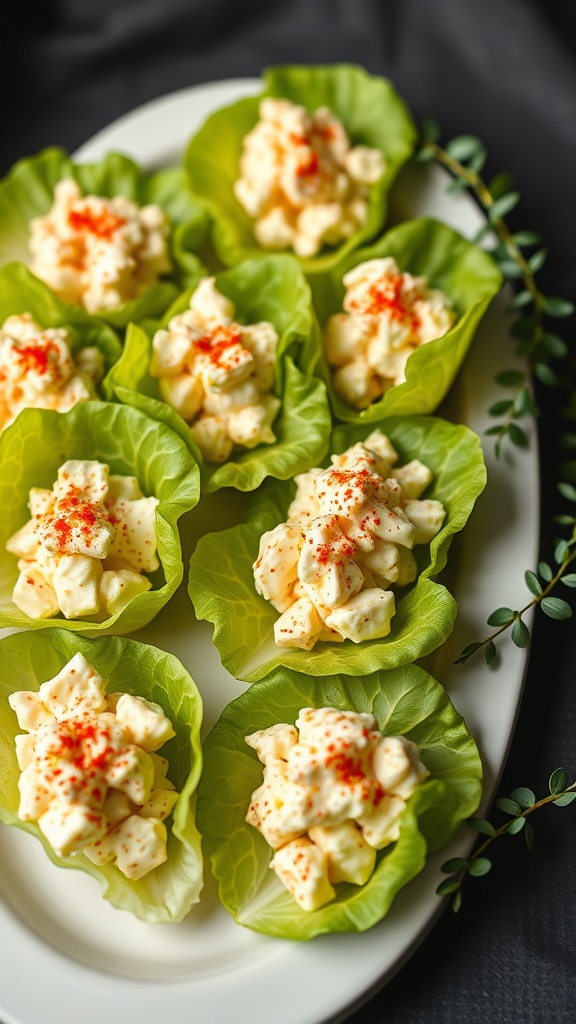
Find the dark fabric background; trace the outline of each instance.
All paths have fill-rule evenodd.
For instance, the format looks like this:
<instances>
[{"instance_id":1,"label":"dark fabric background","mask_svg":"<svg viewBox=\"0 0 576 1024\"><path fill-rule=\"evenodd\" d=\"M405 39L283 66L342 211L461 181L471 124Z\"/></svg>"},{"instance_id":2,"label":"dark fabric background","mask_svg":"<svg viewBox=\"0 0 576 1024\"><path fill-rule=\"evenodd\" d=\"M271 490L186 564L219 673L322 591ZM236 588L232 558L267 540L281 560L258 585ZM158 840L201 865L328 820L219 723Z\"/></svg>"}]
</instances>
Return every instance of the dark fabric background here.
<instances>
[{"instance_id":1,"label":"dark fabric background","mask_svg":"<svg viewBox=\"0 0 576 1024\"><path fill-rule=\"evenodd\" d=\"M226 0L20 0L3 14L0 172L4 172L15 159L51 143L73 149L113 119L149 99L194 83L258 73L272 63L354 61L391 78L419 120L431 114L441 123L444 141L461 132L478 134L489 148L488 176L504 169L512 173L523 200L511 223L541 232L550 248L550 258L540 279L547 291L576 299L576 5L570 0L289 0L282 3ZM571 1024L576 1018L573 993L576 953L574 863L576 815L573 808L547 808L535 819L536 847L529 855L521 837L501 840L494 849L493 874L467 883L463 908L458 917L447 911L410 961L388 985L348 1018L355 1024L478 1024L495 1021L513 1024ZM555 623L538 615L522 712L500 791L505 792L522 783L544 795L550 771L561 764L576 778L576 702L573 665L576 646L573 623ZM550 556L550 517L558 510L555 483L558 462L556 400L543 397L542 444L543 554ZM561 326L573 345L574 318ZM506 597L494 594L494 607Z\"/></svg>"}]
</instances>

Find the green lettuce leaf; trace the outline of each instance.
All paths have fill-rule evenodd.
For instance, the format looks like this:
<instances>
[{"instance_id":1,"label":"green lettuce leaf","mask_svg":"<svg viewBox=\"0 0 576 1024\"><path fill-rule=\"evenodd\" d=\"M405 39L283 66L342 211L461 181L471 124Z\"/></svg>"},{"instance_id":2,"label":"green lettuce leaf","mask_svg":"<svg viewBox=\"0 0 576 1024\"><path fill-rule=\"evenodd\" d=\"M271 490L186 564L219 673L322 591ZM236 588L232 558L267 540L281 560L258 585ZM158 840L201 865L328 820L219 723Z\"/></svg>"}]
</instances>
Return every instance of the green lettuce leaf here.
<instances>
[{"instance_id":1,"label":"green lettuce leaf","mask_svg":"<svg viewBox=\"0 0 576 1024\"><path fill-rule=\"evenodd\" d=\"M445 846L461 821L475 812L481 795L482 769L476 745L440 684L420 668L412 665L386 672L375 672L358 681L333 674L319 679L279 668L228 706L204 744L205 766L198 793L198 822L223 904L239 924L268 934L293 939L308 939L325 932L364 931L385 917L397 892L422 870L427 853ZM294 723L302 707L328 707L372 713L384 735L403 735L414 741L431 776L409 800L403 815L399 840L378 854L376 870L363 887L341 882L336 888L336 900L314 912L302 911L268 866L273 852L258 831L244 820L252 792L262 783L263 768L254 751L245 744L245 736L279 722Z\"/></svg>"},{"instance_id":2,"label":"green lettuce leaf","mask_svg":"<svg viewBox=\"0 0 576 1024\"><path fill-rule=\"evenodd\" d=\"M28 631L0 640L0 819L7 824L14 825L36 836L53 862L60 867L79 869L95 877L101 884L104 897L116 908L130 911L145 922L180 921L198 900L203 878L200 836L195 824L196 789L202 768L201 738L202 702L196 686L181 664L174 656L136 641L114 637L92 641L73 636L62 630L52 629L41 634ZM172 818L167 820L168 836L168 860L138 881L130 881L113 865L96 866L82 854L65 857L56 855L35 822L23 822L17 817L19 802L18 780L20 775L15 752L14 737L20 732L15 715L8 703L8 695L18 690L37 691L41 683L57 674L76 652L81 652L105 679L110 692L120 691L142 696L160 705L173 724L176 736L162 747L160 753L170 761L168 776L180 793Z\"/></svg>"},{"instance_id":3,"label":"green lettuce leaf","mask_svg":"<svg viewBox=\"0 0 576 1024\"><path fill-rule=\"evenodd\" d=\"M410 156L416 140L416 131L406 106L386 79L368 75L361 67L343 64L323 67L275 67L264 72L264 90L261 96L246 98L213 114L190 142L186 152L184 165L193 194L203 202L213 217L212 241L219 257L225 265L235 264L246 258L263 254L254 238L251 220L234 196L233 185L238 176L243 139L258 121L258 108L262 96L282 97L304 106L311 112L326 105L342 121L353 145L362 144L381 150L386 157L386 170L381 180L370 189L368 213L365 225L339 246L322 252L318 257L299 260L306 274L328 269L363 242L374 237L381 228L386 218L388 192L399 170Z\"/></svg>"},{"instance_id":4,"label":"green lettuce leaf","mask_svg":"<svg viewBox=\"0 0 576 1024\"><path fill-rule=\"evenodd\" d=\"M365 410L358 410L347 404L334 390L331 383L331 372L323 355L318 364L318 373L326 383L334 416L340 420L368 424L389 415L433 412L447 393L456 376L480 322L490 302L501 286L501 276L491 257L447 226L431 219L424 218L405 222L389 231L371 247L362 249L348 256L338 268L312 279L313 295L322 335L329 317L341 311L345 290L342 279L347 272L362 262L387 256L395 257L401 271L428 278L429 287L439 288L451 299L458 318L453 326L445 335L414 350L407 363L405 382L394 387Z\"/></svg>"},{"instance_id":5,"label":"green lettuce leaf","mask_svg":"<svg viewBox=\"0 0 576 1024\"><path fill-rule=\"evenodd\" d=\"M177 519L195 506L199 497L199 469L185 445L172 431L133 408L104 402L83 402L66 414L36 409L25 409L0 437L0 507L3 511L0 523L0 626L44 628L56 625L87 635L110 631L120 635L138 629L149 623L174 593L183 576L183 565ZM149 576L153 585L150 591L138 595L120 612L99 623L86 620L30 619L12 601L13 587L18 577L17 558L5 550L6 540L30 518L27 502L31 487L52 488L58 469L67 459L96 459L108 464L112 473L136 476L145 495L154 495L160 500L156 510L156 527L160 568Z\"/></svg>"},{"instance_id":6,"label":"green lettuce leaf","mask_svg":"<svg viewBox=\"0 0 576 1024\"><path fill-rule=\"evenodd\" d=\"M399 466L416 457L431 469L434 478L425 496L440 500L448 511L442 528L429 547L425 545L414 548L420 574L414 584L396 591L396 610L389 636L359 644L318 642L310 651L277 648L273 639L273 625L279 614L255 589L252 566L257 557L261 535L284 521L296 487L291 483L268 482L253 499L245 523L201 538L190 561L189 592L197 617L214 623L214 641L226 668L237 677L254 683L281 665L311 675L344 674L358 676L380 669L406 664L435 650L450 634L458 606L446 587L433 580L445 566L452 537L465 526L476 499L485 486L486 476L479 438L465 427L434 418L421 417L385 419L376 425L390 438L399 455ZM369 429L358 424L337 427L332 436L329 451L337 454L366 437Z\"/></svg>"},{"instance_id":7,"label":"green lettuce leaf","mask_svg":"<svg viewBox=\"0 0 576 1024\"><path fill-rule=\"evenodd\" d=\"M217 466L203 462L186 423L178 413L162 401L158 379L150 376L149 369L152 348L150 336L141 328L130 324L122 357L112 369L105 383L108 396L134 406L171 427L184 439L201 466L203 492L209 493L228 486L243 491L255 490L267 475L285 480L306 469L324 456L331 422L323 384L296 366L294 360L302 358L304 350L315 348L312 361L309 351L305 361L309 364L317 357L317 349L310 340L313 324L309 288L296 261L288 256L268 256L258 260L250 260L216 276L216 287L234 303L239 323L271 322L279 335L276 393L282 400L282 406L274 425L277 442L250 449L239 449L223 464ZM178 298L158 326L164 327L172 317L188 308L191 289Z\"/></svg>"},{"instance_id":8,"label":"green lettuce leaf","mask_svg":"<svg viewBox=\"0 0 576 1024\"><path fill-rule=\"evenodd\" d=\"M97 347L103 356L106 370L110 369L121 355L122 349L118 336L111 326L88 315L84 310L61 301L50 288L37 278L22 263L9 263L0 269L0 327L9 316L30 313L35 322L43 329L62 327L67 329L72 338L72 350L73 354L86 347Z\"/></svg>"},{"instance_id":9,"label":"green lettuce leaf","mask_svg":"<svg viewBox=\"0 0 576 1024\"><path fill-rule=\"evenodd\" d=\"M71 177L77 181L84 193L104 196L123 195L142 205L153 202L158 203L169 216L171 223L169 244L173 270L169 278L150 286L139 297L100 317L116 327L125 327L127 323L161 315L182 288L187 286L202 270L202 265L195 253L203 242L208 226L206 214L190 196L182 171L163 171L147 177L132 160L120 154L110 153L98 164L76 165L62 149L50 148L33 157L20 160L0 183L0 265L11 261L29 262L29 223L33 218L45 215L52 206L55 185L64 177Z\"/></svg>"}]
</instances>

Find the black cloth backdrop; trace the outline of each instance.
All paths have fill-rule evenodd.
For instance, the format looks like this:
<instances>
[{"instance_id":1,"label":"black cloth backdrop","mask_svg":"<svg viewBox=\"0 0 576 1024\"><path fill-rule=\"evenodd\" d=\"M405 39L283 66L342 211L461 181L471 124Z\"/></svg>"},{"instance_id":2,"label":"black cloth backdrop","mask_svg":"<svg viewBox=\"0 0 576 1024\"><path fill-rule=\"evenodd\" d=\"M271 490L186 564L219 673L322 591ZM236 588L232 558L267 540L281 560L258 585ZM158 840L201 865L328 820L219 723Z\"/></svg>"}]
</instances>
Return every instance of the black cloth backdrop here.
<instances>
[{"instance_id":1,"label":"black cloth backdrop","mask_svg":"<svg viewBox=\"0 0 576 1024\"><path fill-rule=\"evenodd\" d=\"M257 75L263 67L276 63L353 61L392 79L418 119L431 114L441 123L444 141L461 132L478 134L489 148L488 174L509 170L523 198L511 221L515 226L540 231L551 250L541 280L546 291L576 299L576 207L573 194L576 166L576 5L568 0L337 0L285 0L281 3L225 0L21 0L3 11L1 172L16 159L53 143L73 149L113 119L152 98L189 85L222 78ZM518 1024L571 1024L576 1017L573 1002L576 900L573 866L576 819L573 809L549 808L535 818L536 846L529 855L521 838L500 840L494 850L495 869L486 878L467 882L463 909L457 917L447 910L416 953L389 984L347 1018L355 1024L450 1024L500 1021ZM557 623L537 616L524 702L500 792L522 784L546 793L549 772L560 764L576 777L576 697L573 683L575 644L573 623ZM546 411L541 423L543 554L550 555L550 518L556 510L555 479L557 460L555 399L542 395ZM574 318L563 325L567 339L574 342ZM494 606L505 602L505 595L494 594Z\"/></svg>"}]
</instances>

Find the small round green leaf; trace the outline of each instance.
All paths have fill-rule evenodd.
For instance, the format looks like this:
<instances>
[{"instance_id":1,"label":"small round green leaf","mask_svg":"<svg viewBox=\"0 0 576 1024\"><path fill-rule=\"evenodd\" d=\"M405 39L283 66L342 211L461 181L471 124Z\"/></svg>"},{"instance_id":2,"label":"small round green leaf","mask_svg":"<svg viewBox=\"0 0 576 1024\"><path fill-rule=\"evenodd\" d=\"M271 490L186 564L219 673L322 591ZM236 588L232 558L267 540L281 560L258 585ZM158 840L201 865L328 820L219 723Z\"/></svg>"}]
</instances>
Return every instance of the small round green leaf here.
<instances>
[{"instance_id":1,"label":"small round green leaf","mask_svg":"<svg viewBox=\"0 0 576 1024\"><path fill-rule=\"evenodd\" d=\"M556 800L552 802L558 806L566 806L573 802L574 799L576 799L576 791L571 793L566 793L561 796Z\"/></svg>"},{"instance_id":2,"label":"small round green leaf","mask_svg":"<svg viewBox=\"0 0 576 1024\"><path fill-rule=\"evenodd\" d=\"M488 858L482 857L477 857L470 863L469 874L476 877L480 877L487 874L492 869L492 863Z\"/></svg>"},{"instance_id":3,"label":"small round green leaf","mask_svg":"<svg viewBox=\"0 0 576 1024\"><path fill-rule=\"evenodd\" d=\"M518 834L525 827L526 821L525 817L522 816L514 819L511 821L506 830L507 833L513 835Z\"/></svg>"},{"instance_id":4,"label":"small round green leaf","mask_svg":"<svg viewBox=\"0 0 576 1024\"><path fill-rule=\"evenodd\" d=\"M448 874L452 874L465 868L468 862L463 857L455 857L457 858L452 858L445 862L441 867L441 872Z\"/></svg>"},{"instance_id":5,"label":"small round green leaf","mask_svg":"<svg viewBox=\"0 0 576 1024\"><path fill-rule=\"evenodd\" d=\"M491 614L487 620L487 624L491 626L500 626L509 623L514 617L515 613L511 608L505 607L500 607Z\"/></svg>"},{"instance_id":6,"label":"small round green leaf","mask_svg":"<svg viewBox=\"0 0 576 1024\"><path fill-rule=\"evenodd\" d=\"M537 273L546 261L548 254L548 249L542 248L531 256L528 262L529 267L533 274Z\"/></svg>"},{"instance_id":7,"label":"small round green leaf","mask_svg":"<svg viewBox=\"0 0 576 1024\"><path fill-rule=\"evenodd\" d=\"M511 259L504 259L499 261L498 262L498 266L503 276L509 279L518 279L524 276L522 267Z\"/></svg>"},{"instance_id":8,"label":"small round green leaf","mask_svg":"<svg viewBox=\"0 0 576 1024\"><path fill-rule=\"evenodd\" d=\"M524 430L515 423L510 423L508 430L508 434L511 441L518 447L526 447L528 443L528 439Z\"/></svg>"},{"instance_id":9,"label":"small round green leaf","mask_svg":"<svg viewBox=\"0 0 576 1024\"><path fill-rule=\"evenodd\" d=\"M530 304L533 300L533 296L531 292L527 289L521 291L516 295L512 301L511 306L514 310L515 309L521 308Z\"/></svg>"},{"instance_id":10,"label":"small round green leaf","mask_svg":"<svg viewBox=\"0 0 576 1024\"><path fill-rule=\"evenodd\" d=\"M493 663L496 657L496 649L495 644L490 640L485 649L485 657L486 663L489 667Z\"/></svg>"},{"instance_id":11,"label":"small round green leaf","mask_svg":"<svg viewBox=\"0 0 576 1024\"><path fill-rule=\"evenodd\" d=\"M525 809L534 805L536 801L536 797L533 791L526 787L518 787L510 794L513 801L520 805L520 807Z\"/></svg>"},{"instance_id":12,"label":"small round green leaf","mask_svg":"<svg viewBox=\"0 0 576 1024\"><path fill-rule=\"evenodd\" d=\"M500 173L493 178L489 186L489 191L493 200L495 200L506 193L510 192L513 182L511 175L507 173Z\"/></svg>"},{"instance_id":13,"label":"small round green leaf","mask_svg":"<svg viewBox=\"0 0 576 1024\"><path fill-rule=\"evenodd\" d=\"M524 834L527 847L530 851L534 848L534 830L531 824L527 821Z\"/></svg>"},{"instance_id":14,"label":"small round green leaf","mask_svg":"<svg viewBox=\"0 0 576 1024\"><path fill-rule=\"evenodd\" d=\"M541 237L537 233L530 231L518 231L513 236L513 240L518 247L537 245L541 241Z\"/></svg>"},{"instance_id":15,"label":"small round green leaf","mask_svg":"<svg viewBox=\"0 0 576 1024\"><path fill-rule=\"evenodd\" d=\"M557 486L560 493L563 497L570 501L576 501L576 487L569 483L562 481Z\"/></svg>"},{"instance_id":16,"label":"small round green leaf","mask_svg":"<svg viewBox=\"0 0 576 1024\"><path fill-rule=\"evenodd\" d=\"M495 802L496 806L505 813L514 816L521 814L522 808L514 799L503 797L497 799Z\"/></svg>"},{"instance_id":17,"label":"small round green leaf","mask_svg":"<svg viewBox=\"0 0 576 1024\"><path fill-rule=\"evenodd\" d=\"M488 410L489 415L494 416L499 416L503 415L511 409L514 404L512 400L501 400L491 405Z\"/></svg>"},{"instance_id":18,"label":"small round green leaf","mask_svg":"<svg viewBox=\"0 0 576 1024\"><path fill-rule=\"evenodd\" d=\"M554 556L557 563L560 564L564 561L569 551L569 546L568 542L564 538L556 544L554 552Z\"/></svg>"},{"instance_id":19,"label":"small round green leaf","mask_svg":"<svg viewBox=\"0 0 576 1024\"><path fill-rule=\"evenodd\" d=\"M523 371L511 369L500 371L494 378L498 385L506 387L514 387L524 382L526 374Z\"/></svg>"},{"instance_id":20,"label":"small round green leaf","mask_svg":"<svg viewBox=\"0 0 576 1024\"><path fill-rule=\"evenodd\" d=\"M576 574L572 573L561 577L561 582L567 586L571 588L576 587Z\"/></svg>"},{"instance_id":21,"label":"small round green leaf","mask_svg":"<svg viewBox=\"0 0 576 1024\"><path fill-rule=\"evenodd\" d=\"M557 374L544 362L539 362L534 368L534 374L540 382L549 387L556 387L559 383Z\"/></svg>"},{"instance_id":22,"label":"small round green leaf","mask_svg":"<svg viewBox=\"0 0 576 1024\"><path fill-rule=\"evenodd\" d=\"M446 879L439 884L435 891L439 895L447 895L457 891L460 887L461 882L457 879Z\"/></svg>"},{"instance_id":23,"label":"small round green leaf","mask_svg":"<svg viewBox=\"0 0 576 1024\"><path fill-rule=\"evenodd\" d=\"M566 789L568 784L568 778L564 769L558 767L551 775L549 779L549 790L551 794L560 793Z\"/></svg>"},{"instance_id":24,"label":"small round green leaf","mask_svg":"<svg viewBox=\"0 0 576 1024\"><path fill-rule=\"evenodd\" d=\"M460 888L455 894L454 898L452 902L452 909L454 913L458 913L460 909L462 901L462 892Z\"/></svg>"},{"instance_id":25,"label":"small round green leaf","mask_svg":"<svg viewBox=\"0 0 576 1024\"><path fill-rule=\"evenodd\" d=\"M518 192L512 191L499 196L493 203L488 212L489 218L492 223L497 220L507 215L519 202L520 196Z\"/></svg>"},{"instance_id":26,"label":"small round green leaf","mask_svg":"<svg viewBox=\"0 0 576 1024\"><path fill-rule=\"evenodd\" d=\"M529 570L524 574L526 584L528 588L534 595L538 595L542 594L543 590L539 580L535 574Z\"/></svg>"},{"instance_id":27,"label":"small round green leaf","mask_svg":"<svg viewBox=\"0 0 576 1024\"><path fill-rule=\"evenodd\" d=\"M446 152L457 161L466 161L473 157L484 150L481 140L475 136L471 135L464 135L453 138L446 146Z\"/></svg>"},{"instance_id":28,"label":"small round green leaf","mask_svg":"<svg viewBox=\"0 0 576 1024\"><path fill-rule=\"evenodd\" d=\"M517 395L514 403L515 409L518 415L528 415L535 416L539 415L539 411L538 407L534 401L530 392L527 388L522 388Z\"/></svg>"},{"instance_id":29,"label":"small round green leaf","mask_svg":"<svg viewBox=\"0 0 576 1024\"><path fill-rule=\"evenodd\" d=\"M542 600L541 605L543 611L551 618L558 620L566 620L572 616L572 610L569 604L565 601L559 598L553 597L547 597Z\"/></svg>"},{"instance_id":30,"label":"small round green leaf","mask_svg":"<svg viewBox=\"0 0 576 1024\"><path fill-rule=\"evenodd\" d=\"M550 582L553 577L553 571L549 564L543 561L541 561L538 566L538 571L540 575L546 582Z\"/></svg>"},{"instance_id":31,"label":"small round green leaf","mask_svg":"<svg viewBox=\"0 0 576 1024\"><path fill-rule=\"evenodd\" d=\"M574 306L572 302L560 297L552 297L548 296L543 298L543 306L544 312L553 317L560 318L571 316L574 311Z\"/></svg>"},{"instance_id":32,"label":"small round green leaf","mask_svg":"<svg viewBox=\"0 0 576 1024\"><path fill-rule=\"evenodd\" d=\"M487 819L473 817L468 819L467 820L467 824L476 831L489 836L493 836L497 830L495 828Z\"/></svg>"},{"instance_id":33,"label":"small round green leaf","mask_svg":"<svg viewBox=\"0 0 576 1024\"><path fill-rule=\"evenodd\" d=\"M521 618L515 621L512 628L511 636L515 645L520 648L524 648L528 646L530 639L530 634L528 628Z\"/></svg>"},{"instance_id":34,"label":"small round green leaf","mask_svg":"<svg viewBox=\"0 0 576 1024\"><path fill-rule=\"evenodd\" d=\"M555 333L549 332L545 332L542 336L542 344L544 349L551 357L560 359L565 358L568 352L568 347L565 341Z\"/></svg>"}]
</instances>

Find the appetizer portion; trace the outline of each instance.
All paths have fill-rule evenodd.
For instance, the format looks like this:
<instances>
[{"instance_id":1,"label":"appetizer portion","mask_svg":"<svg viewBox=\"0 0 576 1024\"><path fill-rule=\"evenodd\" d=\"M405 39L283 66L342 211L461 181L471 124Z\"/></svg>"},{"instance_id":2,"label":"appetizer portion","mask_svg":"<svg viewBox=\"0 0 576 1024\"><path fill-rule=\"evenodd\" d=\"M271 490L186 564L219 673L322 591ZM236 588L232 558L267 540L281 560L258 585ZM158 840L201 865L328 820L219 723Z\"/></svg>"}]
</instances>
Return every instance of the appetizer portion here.
<instances>
[{"instance_id":1,"label":"appetizer portion","mask_svg":"<svg viewBox=\"0 0 576 1024\"><path fill-rule=\"evenodd\" d=\"M279 647L297 647L309 651L318 640L363 642L388 636L395 607L394 593L389 589L392 585L405 586L415 581L419 569L412 550L417 544L429 544L441 529L446 513L441 501L420 498L433 479L431 471L417 459L397 468L398 455L387 436L377 429L362 442L331 458L332 466L325 470L318 468L296 477L297 493L289 507L287 521L261 536L258 557L253 567L256 590L282 614L274 626L274 640Z\"/></svg>"},{"instance_id":2,"label":"appetizer portion","mask_svg":"<svg viewBox=\"0 0 576 1024\"><path fill-rule=\"evenodd\" d=\"M302 106L283 99L265 98L259 103L259 122L244 138L239 177L234 184L234 194L248 215L254 219L254 236L263 249L275 250L292 249L298 256L313 257L326 245L336 245L364 226L368 210L368 188L383 177L386 159L380 150L362 145L352 146L341 121L325 106L310 113Z\"/></svg>"},{"instance_id":3,"label":"appetizer portion","mask_svg":"<svg viewBox=\"0 0 576 1024\"><path fill-rule=\"evenodd\" d=\"M501 287L502 277L492 257L446 225L428 218L405 221L387 232L376 243L347 256L340 265L311 279L314 305L322 334L321 357L316 371L326 382L334 415L337 420L369 424L387 415L409 415L433 412L450 389L490 302Z\"/></svg>"},{"instance_id":4,"label":"appetizer portion","mask_svg":"<svg viewBox=\"0 0 576 1024\"><path fill-rule=\"evenodd\" d=\"M329 365L334 368L333 383L335 391L350 405L358 409L365 408L387 391L405 380L406 362L415 349L444 335L456 321L451 301L441 290L429 288L426 276L413 277L410 273L401 273L393 257L363 261L343 276L346 291L343 303L344 313L333 314L327 322L324 337L324 346Z\"/></svg>"},{"instance_id":5,"label":"appetizer portion","mask_svg":"<svg viewBox=\"0 0 576 1024\"><path fill-rule=\"evenodd\" d=\"M158 324L128 327L123 354L106 378L107 393L171 427L186 443L201 465L203 492L212 492L228 486L243 491L254 491L267 476L288 479L305 470L325 456L331 421L325 386L312 371L318 356L310 289L295 258L279 254L246 261L232 269L197 281L195 288L182 294Z\"/></svg>"},{"instance_id":6,"label":"appetizer portion","mask_svg":"<svg viewBox=\"0 0 576 1024\"><path fill-rule=\"evenodd\" d=\"M44 330L34 321L30 313L9 316L0 328L0 431L13 421L22 409L29 407L49 409L65 412L81 401L97 399L96 384L103 378L105 368L103 355L96 346L86 346L73 355L73 340L67 328L48 328Z\"/></svg>"},{"instance_id":7,"label":"appetizer portion","mask_svg":"<svg viewBox=\"0 0 576 1024\"><path fill-rule=\"evenodd\" d=\"M84 196L77 182L67 176L56 184L52 208L43 216L34 218L30 223L31 270L51 287L63 301L83 306L89 313L97 314L113 310L137 297L149 286L172 269L168 251L169 220L162 209L154 203L140 207L133 201L121 195L107 197L92 195Z\"/></svg>"},{"instance_id":8,"label":"appetizer portion","mask_svg":"<svg viewBox=\"0 0 576 1024\"><path fill-rule=\"evenodd\" d=\"M463 528L487 479L479 438L466 427L427 417L400 417L381 421L370 435L362 425L337 427L331 435L329 450L336 455L331 466L302 474L295 482L266 481L248 505L244 522L229 529L202 535L190 560L189 592L197 617L214 623L213 639L225 667L236 677L255 683L280 665L319 677L338 672L356 677L375 670L405 664L433 651L450 635L457 605L446 587L434 579L445 566L452 537Z\"/></svg>"},{"instance_id":9,"label":"appetizer portion","mask_svg":"<svg viewBox=\"0 0 576 1024\"><path fill-rule=\"evenodd\" d=\"M114 863L126 878L139 879L167 860L167 835L163 820L171 813L179 795L166 775L169 763L155 752L176 733L160 706L142 697L124 693L105 693L105 681L82 653L78 653L52 678L42 683L38 691L18 691L7 697L23 732L16 737L16 754L21 772L19 782L20 802L17 816L23 821L35 821L57 855L66 856L82 850L94 864Z\"/></svg>"},{"instance_id":10,"label":"appetizer portion","mask_svg":"<svg viewBox=\"0 0 576 1024\"><path fill-rule=\"evenodd\" d=\"M111 403L83 401L64 414L42 409L25 409L0 437L0 503L4 511L0 526L0 625L46 627L56 615L64 628L89 634L113 628L115 632L128 632L146 625L172 596L182 577L183 569L177 519L196 505L199 495L199 469L188 448L174 432L135 409Z\"/></svg>"},{"instance_id":11,"label":"appetizer portion","mask_svg":"<svg viewBox=\"0 0 576 1024\"><path fill-rule=\"evenodd\" d=\"M205 768L199 788L198 821L223 905L239 924L269 935L304 940L326 932L366 931L386 915L396 894L425 867L426 855L445 846L462 820L474 813L480 799L482 772L477 747L439 682L415 665L368 674L351 686L349 678L334 674L321 679L284 669L276 670L228 705L204 743Z\"/></svg>"},{"instance_id":12,"label":"appetizer portion","mask_svg":"<svg viewBox=\"0 0 576 1024\"><path fill-rule=\"evenodd\" d=\"M281 406L280 400L272 393L276 375L276 351L279 339L273 324L266 322L244 325L234 322L235 305L215 287L215 277L203 278L190 298L188 310L169 319L167 327L154 333L150 373L159 379L162 398L191 425L191 434L204 459L211 463L222 463L229 457L235 445L250 449L260 444L271 444L277 439L271 426Z\"/></svg>"},{"instance_id":13,"label":"appetizer portion","mask_svg":"<svg viewBox=\"0 0 576 1024\"><path fill-rule=\"evenodd\" d=\"M113 636L99 641L82 640L59 628L40 633L25 631L0 640L0 820L35 835L54 865L83 871L99 880L105 899L149 923L182 920L199 897L202 886L202 860L199 835L195 823L195 793L202 766L200 735L202 703L194 683L176 657L149 646Z\"/></svg>"},{"instance_id":14,"label":"appetizer portion","mask_svg":"<svg viewBox=\"0 0 576 1024\"><path fill-rule=\"evenodd\" d=\"M263 93L242 100L211 115L191 140L185 156L185 169L192 193L204 204L212 216L212 238L219 260L228 266L272 250L289 250L295 254L308 275L338 264L344 255L378 234L386 219L388 193L402 165L410 158L417 137L410 113L389 82L353 65L342 64L327 66L292 66L271 68L264 72Z\"/></svg>"},{"instance_id":15,"label":"appetizer portion","mask_svg":"<svg viewBox=\"0 0 576 1024\"><path fill-rule=\"evenodd\" d=\"M50 148L18 162L0 183L0 266L17 260L32 269L37 279L42 280L69 310L64 323L79 310L119 327L148 318L159 318L182 289L189 286L204 269L197 254L207 234L208 220L205 211L189 195L181 169L165 170L149 176L130 158L111 152L96 164L76 164L62 149Z\"/></svg>"},{"instance_id":16,"label":"appetizer portion","mask_svg":"<svg viewBox=\"0 0 576 1024\"><path fill-rule=\"evenodd\" d=\"M303 910L314 911L336 897L334 885L341 881L363 886L368 881L376 865L376 852L396 841L400 834L400 822L408 800L430 773L421 762L417 745L402 736L382 736L373 715L328 707L301 709L294 725L284 723L275 725L247 736L246 743L256 751L264 766L263 783L251 795L246 821L257 829L275 853L269 865Z\"/></svg>"},{"instance_id":17,"label":"appetizer portion","mask_svg":"<svg viewBox=\"0 0 576 1024\"><path fill-rule=\"evenodd\" d=\"M57 478L51 489L34 488L29 491L30 519L6 541L6 550L17 557L20 573L12 595L16 606L32 619L49 618L61 613L69 620L94 615L103 619L122 611L134 597L150 589L152 583L143 573L158 569L155 511L159 503L157 497L144 497L136 478L109 474L109 466L98 461L68 460L58 470Z\"/></svg>"}]
</instances>

